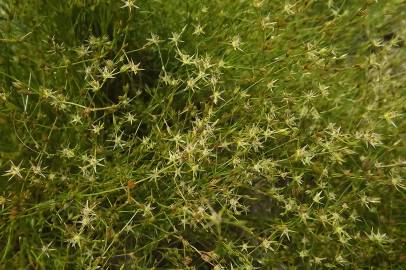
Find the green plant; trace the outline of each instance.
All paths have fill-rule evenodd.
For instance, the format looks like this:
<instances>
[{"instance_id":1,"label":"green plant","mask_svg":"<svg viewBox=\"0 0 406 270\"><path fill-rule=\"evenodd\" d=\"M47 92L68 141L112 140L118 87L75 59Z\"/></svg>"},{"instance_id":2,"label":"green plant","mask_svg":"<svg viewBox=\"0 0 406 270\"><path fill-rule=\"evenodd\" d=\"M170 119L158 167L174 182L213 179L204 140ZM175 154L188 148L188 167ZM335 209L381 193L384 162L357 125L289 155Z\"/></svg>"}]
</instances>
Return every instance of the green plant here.
<instances>
[{"instance_id":1,"label":"green plant","mask_svg":"<svg viewBox=\"0 0 406 270\"><path fill-rule=\"evenodd\" d=\"M77 0L59 1L29 0L25 1L5 0L0 5L0 167L4 173L0 178L0 268L9 269L340 269L402 269L405 265L404 183L405 151L405 49L406 27L404 1L230 1L164 0L146 1Z\"/></svg>"}]
</instances>

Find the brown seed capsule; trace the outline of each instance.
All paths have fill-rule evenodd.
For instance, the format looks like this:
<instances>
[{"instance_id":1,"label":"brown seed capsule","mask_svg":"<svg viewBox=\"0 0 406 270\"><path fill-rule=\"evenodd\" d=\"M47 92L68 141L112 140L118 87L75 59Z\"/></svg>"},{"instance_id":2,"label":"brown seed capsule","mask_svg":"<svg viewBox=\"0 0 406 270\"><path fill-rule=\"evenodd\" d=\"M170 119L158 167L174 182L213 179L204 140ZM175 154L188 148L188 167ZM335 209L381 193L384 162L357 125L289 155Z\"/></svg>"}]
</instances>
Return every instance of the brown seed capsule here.
<instances>
[{"instance_id":1,"label":"brown seed capsule","mask_svg":"<svg viewBox=\"0 0 406 270\"><path fill-rule=\"evenodd\" d=\"M129 190L133 189L136 185L136 184L133 180L129 179L131 180L128 180L127 185L127 189Z\"/></svg>"},{"instance_id":2,"label":"brown seed capsule","mask_svg":"<svg viewBox=\"0 0 406 270\"><path fill-rule=\"evenodd\" d=\"M11 219L9 220L15 220L17 216L18 212L18 211L17 207L13 207L10 212L9 218Z\"/></svg>"}]
</instances>

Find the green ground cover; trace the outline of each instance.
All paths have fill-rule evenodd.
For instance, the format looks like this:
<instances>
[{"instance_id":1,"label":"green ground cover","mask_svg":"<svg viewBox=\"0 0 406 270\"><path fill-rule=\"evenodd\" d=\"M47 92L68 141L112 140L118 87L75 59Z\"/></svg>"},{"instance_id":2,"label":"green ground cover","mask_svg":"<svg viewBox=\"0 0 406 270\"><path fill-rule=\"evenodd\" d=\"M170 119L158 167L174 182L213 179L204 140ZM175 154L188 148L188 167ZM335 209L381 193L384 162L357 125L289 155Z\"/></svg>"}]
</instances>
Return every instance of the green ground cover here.
<instances>
[{"instance_id":1,"label":"green ground cover","mask_svg":"<svg viewBox=\"0 0 406 270\"><path fill-rule=\"evenodd\" d=\"M372 269L406 269L406 186L405 182L406 102L406 2L402 0L373 1L317 0L290 1L280 0L123 0L0 0L0 269Z\"/></svg>"}]
</instances>

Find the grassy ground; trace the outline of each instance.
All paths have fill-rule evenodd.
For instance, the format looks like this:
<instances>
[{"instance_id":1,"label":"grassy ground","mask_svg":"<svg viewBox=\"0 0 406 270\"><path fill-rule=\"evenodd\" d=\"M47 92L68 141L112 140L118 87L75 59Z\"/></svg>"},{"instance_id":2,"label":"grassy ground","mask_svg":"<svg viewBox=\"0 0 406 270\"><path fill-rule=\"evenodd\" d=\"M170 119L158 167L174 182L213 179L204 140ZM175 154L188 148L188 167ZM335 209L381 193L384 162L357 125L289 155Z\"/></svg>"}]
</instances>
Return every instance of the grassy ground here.
<instances>
[{"instance_id":1,"label":"grassy ground","mask_svg":"<svg viewBox=\"0 0 406 270\"><path fill-rule=\"evenodd\" d=\"M402 0L304 1L215 0L209 1L185 0L65 0L2 0L0 7L0 269L406 269L405 165L406 51L406 2Z\"/></svg>"}]
</instances>

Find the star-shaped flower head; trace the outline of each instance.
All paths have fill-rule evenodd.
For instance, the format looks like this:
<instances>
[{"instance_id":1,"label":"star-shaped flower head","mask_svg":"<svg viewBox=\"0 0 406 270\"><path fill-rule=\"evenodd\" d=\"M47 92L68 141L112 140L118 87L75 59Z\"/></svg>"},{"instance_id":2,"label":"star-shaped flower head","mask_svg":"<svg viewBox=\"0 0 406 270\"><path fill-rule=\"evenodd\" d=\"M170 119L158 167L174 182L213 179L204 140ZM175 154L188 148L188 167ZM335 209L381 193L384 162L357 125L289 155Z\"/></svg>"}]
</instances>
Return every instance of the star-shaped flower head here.
<instances>
[{"instance_id":1,"label":"star-shaped flower head","mask_svg":"<svg viewBox=\"0 0 406 270\"><path fill-rule=\"evenodd\" d=\"M19 165L15 165L11 160L11 165L10 169L7 170L5 174L2 175L5 176L10 176L9 180L10 180L15 177L22 179L23 178L21 174L22 168L21 169L21 164L22 162L19 163Z\"/></svg>"},{"instance_id":2,"label":"star-shaped flower head","mask_svg":"<svg viewBox=\"0 0 406 270\"><path fill-rule=\"evenodd\" d=\"M128 8L131 13L132 9L133 8L138 9L139 7L135 5L136 0L123 0L121 1L125 4L120 8Z\"/></svg>"}]
</instances>

